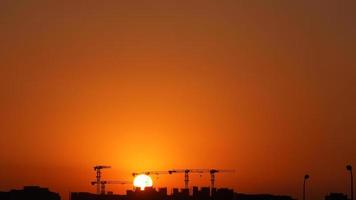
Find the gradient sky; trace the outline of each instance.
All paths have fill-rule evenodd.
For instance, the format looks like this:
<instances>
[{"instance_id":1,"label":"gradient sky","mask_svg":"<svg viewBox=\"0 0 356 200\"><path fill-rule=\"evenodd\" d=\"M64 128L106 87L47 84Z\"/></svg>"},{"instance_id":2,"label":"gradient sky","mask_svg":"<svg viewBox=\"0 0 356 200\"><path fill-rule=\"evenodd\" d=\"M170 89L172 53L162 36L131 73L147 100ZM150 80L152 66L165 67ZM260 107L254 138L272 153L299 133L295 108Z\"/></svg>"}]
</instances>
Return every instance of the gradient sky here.
<instances>
[{"instance_id":1,"label":"gradient sky","mask_svg":"<svg viewBox=\"0 0 356 200\"><path fill-rule=\"evenodd\" d=\"M236 169L236 174L217 174L217 185L248 193L265 193L288 194L301 199L303 175L310 173L309 197L320 200L328 192L347 192L348 181L345 164L356 164L356 36L356 3L352 0L316 0L312 1L208 0L203 1L165 0L90 1L0 0L0 191L32 184L46 186L67 198L69 191L96 191L89 183L94 179L93 165L108 164L114 168L104 172L104 179L132 180L130 173L139 170L162 170L174 168L209 168ZM183 175L154 177L155 186L183 187ZM209 185L209 176L192 176L191 185ZM109 186L109 191L122 192L129 187Z\"/></svg>"}]
</instances>

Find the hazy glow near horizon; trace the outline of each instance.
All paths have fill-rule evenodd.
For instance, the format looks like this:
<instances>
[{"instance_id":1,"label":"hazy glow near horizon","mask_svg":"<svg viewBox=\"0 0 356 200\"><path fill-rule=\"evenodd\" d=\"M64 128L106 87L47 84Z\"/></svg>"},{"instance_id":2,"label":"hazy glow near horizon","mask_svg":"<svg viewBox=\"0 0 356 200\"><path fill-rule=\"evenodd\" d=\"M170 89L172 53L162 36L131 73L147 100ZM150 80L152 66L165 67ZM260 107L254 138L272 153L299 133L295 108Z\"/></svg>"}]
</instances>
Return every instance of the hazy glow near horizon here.
<instances>
[{"instance_id":1,"label":"hazy glow near horizon","mask_svg":"<svg viewBox=\"0 0 356 200\"><path fill-rule=\"evenodd\" d=\"M153 184L151 177L147 175L143 174L139 175L134 178L134 183L133 183L135 187L138 187L142 189L140 190L144 190L147 187L151 187Z\"/></svg>"}]
</instances>

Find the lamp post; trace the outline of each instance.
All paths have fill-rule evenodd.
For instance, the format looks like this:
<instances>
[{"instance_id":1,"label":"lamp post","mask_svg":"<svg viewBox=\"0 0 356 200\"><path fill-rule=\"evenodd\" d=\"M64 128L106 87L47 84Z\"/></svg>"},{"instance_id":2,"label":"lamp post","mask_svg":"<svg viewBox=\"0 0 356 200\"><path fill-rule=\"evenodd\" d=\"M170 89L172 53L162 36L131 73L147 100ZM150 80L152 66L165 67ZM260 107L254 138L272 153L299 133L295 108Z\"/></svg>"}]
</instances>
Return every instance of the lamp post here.
<instances>
[{"instance_id":1,"label":"lamp post","mask_svg":"<svg viewBox=\"0 0 356 200\"><path fill-rule=\"evenodd\" d=\"M354 195L353 194L353 181L352 166L351 165L347 165L346 168L349 172L350 171L351 185L351 198L349 199L353 200Z\"/></svg>"},{"instance_id":2,"label":"lamp post","mask_svg":"<svg viewBox=\"0 0 356 200\"><path fill-rule=\"evenodd\" d=\"M310 177L307 173L304 177L303 186L303 200L307 199L305 198L306 196L306 180L310 178Z\"/></svg>"}]
</instances>

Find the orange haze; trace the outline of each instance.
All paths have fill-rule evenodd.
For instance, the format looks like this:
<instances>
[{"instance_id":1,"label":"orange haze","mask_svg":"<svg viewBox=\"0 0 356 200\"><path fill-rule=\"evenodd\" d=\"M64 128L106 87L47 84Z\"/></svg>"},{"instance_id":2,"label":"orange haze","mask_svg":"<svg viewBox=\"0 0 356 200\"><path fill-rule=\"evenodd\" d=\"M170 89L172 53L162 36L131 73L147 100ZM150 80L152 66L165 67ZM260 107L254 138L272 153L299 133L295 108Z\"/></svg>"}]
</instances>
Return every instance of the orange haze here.
<instances>
[{"instance_id":1,"label":"orange haze","mask_svg":"<svg viewBox=\"0 0 356 200\"><path fill-rule=\"evenodd\" d=\"M305 172L311 175L309 196L320 200L328 192L347 192L348 182L345 164L356 164L356 105L356 26L355 1L283 1L239 1L231 0L215 1L137 0L119 1L50 1L40 0L16 1L2 0L0 4L0 177L0 191L32 184L44 186L59 192L66 199L69 191L96 191L89 183L96 177L92 168L96 164L107 164L114 168L104 171L104 179L132 180L131 172L143 170L165 170L173 168L207 168L236 169L236 174L217 174L217 186L230 187L239 192L288 194L300 199L302 182ZM156 186L183 187L183 174L179 175L152 177ZM209 178L206 174L201 177L193 174L191 185L209 186ZM131 186L110 185L109 190L122 193Z\"/></svg>"}]
</instances>

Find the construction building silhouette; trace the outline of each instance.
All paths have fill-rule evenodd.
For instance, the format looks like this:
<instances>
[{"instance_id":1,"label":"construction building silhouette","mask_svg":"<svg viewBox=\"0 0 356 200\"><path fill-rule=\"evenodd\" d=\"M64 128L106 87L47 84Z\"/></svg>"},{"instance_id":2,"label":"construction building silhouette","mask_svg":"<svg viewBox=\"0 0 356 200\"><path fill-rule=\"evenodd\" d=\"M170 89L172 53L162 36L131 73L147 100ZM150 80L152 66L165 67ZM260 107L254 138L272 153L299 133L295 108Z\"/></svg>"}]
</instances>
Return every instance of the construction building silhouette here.
<instances>
[{"instance_id":1,"label":"construction building silhouette","mask_svg":"<svg viewBox=\"0 0 356 200\"><path fill-rule=\"evenodd\" d=\"M100 195L88 193L79 193L77 192L71 193L71 200L294 200L289 196L260 195L255 195L235 193L234 190L226 188L213 188L211 191L209 187L203 187L199 189L198 187L193 187L192 194L188 188L181 189L175 188L172 189L172 193L168 195L167 188L160 188L157 190L151 187L148 187L141 191L138 187L134 190L127 190L126 195L118 195L110 193L104 195Z\"/></svg>"}]
</instances>

